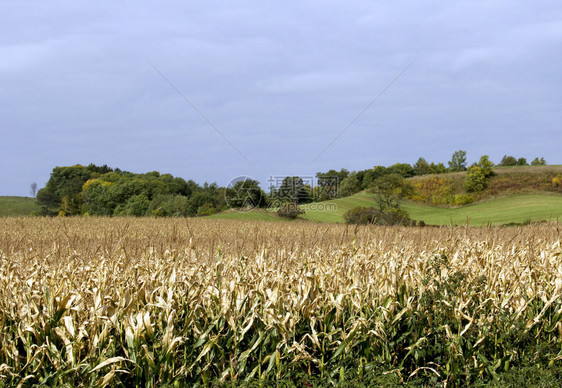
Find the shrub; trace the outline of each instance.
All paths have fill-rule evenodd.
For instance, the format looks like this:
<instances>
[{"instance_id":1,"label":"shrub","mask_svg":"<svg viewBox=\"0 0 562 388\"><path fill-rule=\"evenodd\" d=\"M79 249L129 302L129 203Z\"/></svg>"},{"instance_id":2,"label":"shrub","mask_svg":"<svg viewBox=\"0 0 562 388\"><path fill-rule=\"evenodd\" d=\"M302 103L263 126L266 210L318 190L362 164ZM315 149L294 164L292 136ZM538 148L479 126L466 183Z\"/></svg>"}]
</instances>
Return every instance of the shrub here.
<instances>
[{"instance_id":1,"label":"shrub","mask_svg":"<svg viewBox=\"0 0 562 388\"><path fill-rule=\"evenodd\" d=\"M292 219L296 219L300 215L304 214L305 212L306 211L302 210L296 202L289 202L281 205L277 212L277 215L281 217Z\"/></svg>"},{"instance_id":2,"label":"shrub","mask_svg":"<svg viewBox=\"0 0 562 388\"><path fill-rule=\"evenodd\" d=\"M470 166L464 181L464 187L466 191L471 192L478 192L484 190L487 186L486 175L483 169L479 166Z\"/></svg>"},{"instance_id":3,"label":"shrub","mask_svg":"<svg viewBox=\"0 0 562 388\"><path fill-rule=\"evenodd\" d=\"M517 160L516 158L512 156L504 155L499 165L502 166L514 166L517 164Z\"/></svg>"},{"instance_id":4,"label":"shrub","mask_svg":"<svg viewBox=\"0 0 562 388\"><path fill-rule=\"evenodd\" d=\"M363 224L386 225L402 225L406 226L410 224L410 219L408 214L405 210L398 208L391 208L381 211L372 207L367 208L363 207L357 207L347 211L343 216L347 224Z\"/></svg>"},{"instance_id":5,"label":"shrub","mask_svg":"<svg viewBox=\"0 0 562 388\"><path fill-rule=\"evenodd\" d=\"M146 195L143 194L131 196L125 205L118 205L114 212L114 215L143 216L145 215L150 205L150 201L148 199Z\"/></svg>"},{"instance_id":6,"label":"shrub","mask_svg":"<svg viewBox=\"0 0 562 388\"><path fill-rule=\"evenodd\" d=\"M188 198L180 195L159 195L152 200L148 208L147 214L157 217L183 216L187 216L188 204Z\"/></svg>"},{"instance_id":7,"label":"shrub","mask_svg":"<svg viewBox=\"0 0 562 388\"><path fill-rule=\"evenodd\" d=\"M410 218L408 214L404 209L398 208L392 208L388 209L382 213L382 217L379 218L380 222L379 225L401 225L406 226L410 223Z\"/></svg>"},{"instance_id":8,"label":"shrub","mask_svg":"<svg viewBox=\"0 0 562 388\"><path fill-rule=\"evenodd\" d=\"M356 207L345 212L343 216L347 224L365 224L372 223L374 218L376 215L376 209L372 207L368 208L362 207Z\"/></svg>"},{"instance_id":9,"label":"shrub","mask_svg":"<svg viewBox=\"0 0 562 388\"><path fill-rule=\"evenodd\" d=\"M547 164L544 158L542 157L540 158L536 157L531 163L531 165L536 166L545 165Z\"/></svg>"},{"instance_id":10,"label":"shrub","mask_svg":"<svg viewBox=\"0 0 562 388\"><path fill-rule=\"evenodd\" d=\"M487 155L482 155L478 163L476 166L480 167L486 179L487 178L496 174L493 171L494 164L493 162L489 160L489 156Z\"/></svg>"},{"instance_id":11,"label":"shrub","mask_svg":"<svg viewBox=\"0 0 562 388\"><path fill-rule=\"evenodd\" d=\"M197 216L207 216L215 214L217 211L216 207L211 203L206 203L197 208Z\"/></svg>"},{"instance_id":12,"label":"shrub","mask_svg":"<svg viewBox=\"0 0 562 388\"><path fill-rule=\"evenodd\" d=\"M432 177L420 179L412 183L412 193L408 196L410 199L425 202L430 202L436 205L439 204L444 204L448 203L448 199L453 191L453 185L450 179L446 178Z\"/></svg>"},{"instance_id":13,"label":"shrub","mask_svg":"<svg viewBox=\"0 0 562 388\"><path fill-rule=\"evenodd\" d=\"M554 186L558 186L562 185L562 175L560 174L557 175L557 176L552 179L552 185Z\"/></svg>"},{"instance_id":14,"label":"shrub","mask_svg":"<svg viewBox=\"0 0 562 388\"><path fill-rule=\"evenodd\" d=\"M455 194L452 198L452 202L451 204L455 206L462 206L473 202L477 199L472 195L468 194Z\"/></svg>"}]
</instances>

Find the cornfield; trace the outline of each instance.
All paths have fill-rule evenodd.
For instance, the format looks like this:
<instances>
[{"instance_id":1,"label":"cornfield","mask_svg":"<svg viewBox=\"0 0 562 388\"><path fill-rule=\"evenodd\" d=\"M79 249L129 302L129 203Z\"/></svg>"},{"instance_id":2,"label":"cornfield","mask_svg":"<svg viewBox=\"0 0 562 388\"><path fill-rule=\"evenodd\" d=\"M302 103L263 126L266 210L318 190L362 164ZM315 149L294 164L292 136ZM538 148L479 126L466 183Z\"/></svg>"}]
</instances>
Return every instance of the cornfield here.
<instances>
[{"instance_id":1,"label":"cornfield","mask_svg":"<svg viewBox=\"0 0 562 388\"><path fill-rule=\"evenodd\" d=\"M561 232L556 224L510 228L415 228L311 224L304 222L273 223L188 219L91 218L0 218L0 386L209 386L247 381L275 384L290 379L298 386L310 376L329 386L379 375L393 376L396 382L420 381L462 385L493 377L527 362L556 367L562 358L562 261Z\"/></svg>"}]
</instances>

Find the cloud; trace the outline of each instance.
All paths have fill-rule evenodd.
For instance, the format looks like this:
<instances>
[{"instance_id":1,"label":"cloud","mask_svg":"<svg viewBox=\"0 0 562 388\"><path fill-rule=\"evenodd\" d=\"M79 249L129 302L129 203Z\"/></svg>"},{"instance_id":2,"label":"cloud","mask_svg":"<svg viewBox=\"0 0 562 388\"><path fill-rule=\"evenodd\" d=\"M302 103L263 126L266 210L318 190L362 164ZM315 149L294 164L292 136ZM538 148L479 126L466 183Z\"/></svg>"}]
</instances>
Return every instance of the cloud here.
<instances>
[{"instance_id":1,"label":"cloud","mask_svg":"<svg viewBox=\"0 0 562 388\"><path fill-rule=\"evenodd\" d=\"M365 78L365 74L356 73L334 72L308 72L303 74L294 74L274 77L268 82L264 82L262 85L265 91L274 93L301 92L309 93L334 91L343 88L350 88L360 83L360 80Z\"/></svg>"},{"instance_id":2,"label":"cloud","mask_svg":"<svg viewBox=\"0 0 562 388\"><path fill-rule=\"evenodd\" d=\"M8 73L27 71L31 68L39 66L47 60L53 57L54 51L52 46L52 42L44 42L42 43L27 43L16 45L12 45L0 46L0 75Z\"/></svg>"},{"instance_id":3,"label":"cloud","mask_svg":"<svg viewBox=\"0 0 562 388\"><path fill-rule=\"evenodd\" d=\"M526 150L538 144L547 161L558 157L562 73L559 64L562 58L562 7L556 0L536 4L523 1L421 2L329 1L191 2L101 2L90 4L65 1L21 3L4 3L0 21L0 135L10 143L0 142L0 165L14 166L3 172L0 194L27 194L30 181L45 182L53 165L96 162L139 172L158 169L201 182L215 180L224 185L233 176L249 172L247 163L149 66L148 59L255 164L262 175L287 170L305 173L302 169L414 58L416 63L319 159L312 172L334 168L363 169L374 165L416 160L421 154L431 161L445 161L455 149L466 148L476 158L478 153L518 153L531 159Z\"/></svg>"}]
</instances>

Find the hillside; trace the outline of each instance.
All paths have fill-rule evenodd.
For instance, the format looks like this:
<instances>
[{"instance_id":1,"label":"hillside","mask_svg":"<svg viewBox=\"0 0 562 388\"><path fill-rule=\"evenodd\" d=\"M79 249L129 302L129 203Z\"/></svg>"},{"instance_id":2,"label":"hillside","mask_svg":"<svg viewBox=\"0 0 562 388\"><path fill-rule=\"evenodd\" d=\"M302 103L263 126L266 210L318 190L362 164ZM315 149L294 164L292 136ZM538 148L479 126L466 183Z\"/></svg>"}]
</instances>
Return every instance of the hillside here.
<instances>
[{"instance_id":1,"label":"hillside","mask_svg":"<svg viewBox=\"0 0 562 388\"><path fill-rule=\"evenodd\" d=\"M37 212L40 210L38 205L36 203L34 198L27 197L9 196L0 196L0 217L13 216L30 216L33 212Z\"/></svg>"},{"instance_id":2,"label":"hillside","mask_svg":"<svg viewBox=\"0 0 562 388\"><path fill-rule=\"evenodd\" d=\"M402 206L409 214L412 219L421 220L431 225L465 224L468 218L470 225L476 226L489 224L498 225L512 223L522 223L530 221L536 221L562 218L562 196L550 194L523 194L519 195L496 199L456 208L444 208L408 201L403 201ZM303 218L317 222L344 222L343 215L347 210L359 206L367 207L376 205L367 193L363 192L350 197L331 201L338 209L334 211L311 210L310 205L302 207L307 211ZM318 204L313 204L315 208Z\"/></svg>"},{"instance_id":3,"label":"hillside","mask_svg":"<svg viewBox=\"0 0 562 388\"><path fill-rule=\"evenodd\" d=\"M412 219L422 220L429 225L436 225L465 224L468 220L470 225L479 226L490 224L499 225L514 223L520 224L534 221L562 219L562 196L553 194L544 193L542 194L523 194L500 198L456 208L437 207L410 201L402 201L402 206L410 215ZM366 207L375 206L375 202L367 192L362 192L349 197L324 202L308 204L301 207L307 212L301 217L309 221L325 223L344 223L343 214L348 210L358 206ZM219 219L282 221L274 212L268 212L264 210L255 210L247 212L225 212L209 217Z\"/></svg>"},{"instance_id":4,"label":"hillside","mask_svg":"<svg viewBox=\"0 0 562 388\"><path fill-rule=\"evenodd\" d=\"M485 225L489 223L495 225L514 223L526 223L532 221L551 220L562 219L562 196L551 194L521 194L502 198L498 198L457 208L442 208L410 202L405 202L401 205L409 214L412 219L423 220L428 224L437 225L464 224L469 220L469 225Z\"/></svg>"},{"instance_id":5,"label":"hillside","mask_svg":"<svg viewBox=\"0 0 562 388\"><path fill-rule=\"evenodd\" d=\"M475 199L472 201L480 201L493 199L499 197L510 196L525 193L553 193L562 194L562 184L554 185L553 180L556 176L559 181L562 174L562 166L558 165L550 166L529 166L495 167L493 170L494 175L490 177L484 190L476 193L468 193ZM450 184L452 190L451 194L467 194L464 188L464 181L466 176L466 172L457 172L437 175L431 174L413 177L408 179L414 186L423 182L427 182L434 178L444 179Z\"/></svg>"},{"instance_id":6,"label":"hillside","mask_svg":"<svg viewBox=\"0 0 562 388\"><path fill-rule=\"evenodd\" d=\"M562 187L553 185L552 178L562 173L562 165L552 166L533 166L499 167L494 168L495 175L490 179L487 190L475 195L477 202L459 207L437 206L427 203L403 200L401 205L409 214L412 219L421 220L430 225L464 224L468 221L473 226L490 224L499 225L562 218ZM364 207L376 206L374 200L365 190L352 196L318 203L313 203L301 206L306 212L302 219L317 222L340 223L344 222L343 215L346 211L359 206ZM229 211L212 216L213 218L247 220L280 220L274 212L260 211L240 212ZM455 192L463 193L463 182L466 172L438 175L450 180ZM430 178L436 175L426 175L410 178L412 182Z\"/></svg>"},{"instance_id":7,"label":"hillside","mask_svg":"<svg viewBox=\"0 0 562 388\"><path fill-rule=\"evenodd\" d=\"M529 166L495 167L493 176L489 179L487 188L483 191L469 194L471 204L457 207L463 203L448 205L442 201L435 206L431 203L406 201L402 204L413 219L422 220L428 224L441 225L453 223L464 224L469 217L471 225L518 223L523 223L528 221L554 218L562 216L560 201L562 197L562 185L553 185L553 178L562 174L562 165L550 165L548 166ZM317 222L342 223L344 212L358 206L367 207L375 205L371 197L364 191L351 196L329 201L309 204L301 207L307 212L302 218ZM222 219L276 221L284 221L273 212L261 209L247 212L230 210L211 216L211 218ZM444 178L450 185L452 195L467 194L463 186L466 171L436 175L430 174L408 178L412 184L434 178Z\"/></svg>"},{"instance_id":8,"label":"hillside","mask_svg":"<svg viewBox=\"0 0 562 388\"><path fill-rule=\"evenodd\" d=\"M410 215L412 219L421 220L431 225L463 224L469 219L471 225L519 223L540 220L555 219L562 216L562 185L553 185L552 179L562 173L562 165L534 166L500 167L494 168L495 175L490 180L487 189L477 195L476 203L460 207L434 206L428 203L409 201L403 201L402 206ZM367 207L376 205L370 195L365 192L361 192L352 196L324 202L308 204L302 207L307 212L302 218L310 221L339 223L344 222L343 215L346 211L358 206ZM27 197L6 197L0 197L0 216L28 216L40 210L34 199ZM213 216L210 218L248 220L284 221L271 211L259 210L244 212L229 210ZM462 192L462 184L466 172L438 175L449 180L454 188L455 192ZM410 178L412 182L430 178L435 175L426 175Z\"/></svg>"},{"instance_id":9,"label":"hillside","mask_svg":"<svg viewBox=\"0 0 562 388\"><path fill-rule=\"evenodd\" d=\"M550 173L548 172L557 173L562 173L562 165L545 165L543 166L498 166L494 168L494 172L498 174L513 173Z\"/></svg>"}]
</instances>

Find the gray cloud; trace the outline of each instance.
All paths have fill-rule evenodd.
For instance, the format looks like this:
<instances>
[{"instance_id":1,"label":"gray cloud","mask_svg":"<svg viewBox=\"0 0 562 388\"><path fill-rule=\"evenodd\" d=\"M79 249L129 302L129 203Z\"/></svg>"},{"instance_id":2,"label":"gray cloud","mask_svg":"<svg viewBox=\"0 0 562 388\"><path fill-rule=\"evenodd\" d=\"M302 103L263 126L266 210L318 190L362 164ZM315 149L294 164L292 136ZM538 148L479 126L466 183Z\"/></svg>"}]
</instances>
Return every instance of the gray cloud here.
<instances>
[{"instance_id":1,"label":"gray cloud","mask_svg":"<svg viewBox=\"0 0 562 388\"><path fill-rule=\"evenodd\" d=\"M256 175L264 184L268 174L308 174L332 168L364 169L373 165L416 160L420 155L434 161L446 161L455 149L467 149L472 160L485 153L497 160L506 152L531 158L538 155L558 164L561 114L562 7L555 0L535 4L523 1L385 2L372 1L204 2L99 2L88 4L65 1L21 3L2 1L0 7L0 195L27 195L30 182L45 183L53 166L94 162L139 172L157 169L201 182L206 180L226 184L231 177L243 174ZM306 172L305 166L414 58L414 66ZM154 63L258 168L254 170L167 85L146 61Z\"/></svg>"}]
</instances>

